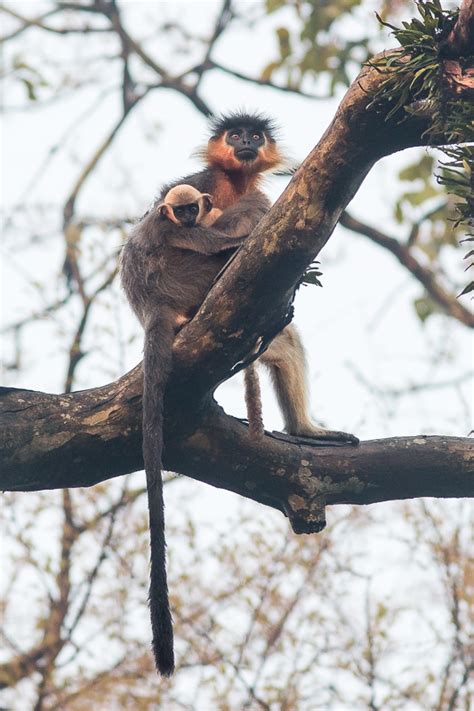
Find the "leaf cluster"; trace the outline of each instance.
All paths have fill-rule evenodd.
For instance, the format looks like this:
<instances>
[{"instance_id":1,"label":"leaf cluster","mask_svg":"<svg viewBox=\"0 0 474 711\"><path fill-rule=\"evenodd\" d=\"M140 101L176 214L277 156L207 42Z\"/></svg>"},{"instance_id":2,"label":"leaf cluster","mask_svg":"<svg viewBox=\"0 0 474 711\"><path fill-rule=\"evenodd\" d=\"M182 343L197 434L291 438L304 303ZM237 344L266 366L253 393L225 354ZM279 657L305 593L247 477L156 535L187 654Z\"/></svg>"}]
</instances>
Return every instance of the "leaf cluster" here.
<instances>
[{"instance_id":1,"label":"leaf cluster","mask_svg":"<svg viewBox=\"0 0 474 711\"><path fill-rule=\"evenodd\" d=\"M361 4L361 0L332 0L322 3L305 0L293 3L286 0L266 0L267 15L289 7L294 9L300 26L296 35L283 25L276 29L276 38L278 49L278 56L263 69L262 79L269 81L276 72L286 72L287 86L299 91L305 77L316 77L326 72L329 82L329 94L333 95L338 85L349 86L351 79L350 65L355 62L359 63L369 56L369 37L360 36L349 40L340 34L339 28L341 20L355 13Z\"/></svg>"},{"instance_id":2,"label":"leaf cluster","mask_svg":"<svg viewBox=\"0 0 474 711\"><path fill-rule=\"evenodd\" d=\"M455 144L442 150L447 160L441 163L443 169L436 179L454 196L458 213L454 226L463 225L467 232L466 241L474 241L474 182L474 151L471 145L460 145L460 142L474 142L474 106L472 102L452 95L445 83L443 60L443 43L459 17L459 10L451 11L442 8L439 0L421 0L416 3L420 17L402 23L402 27L398 28L385 22L379 17L380 22L391 29L401 48L398 52L378 58L373 64L378 70L386 73L386 77L381 84L370 105L386 111L386 119L404 120L408 114L429 113L431 118L428 131L434 142L444 135ZM474 280L460 293L465 294L474 290ZM474 54L461 60L470 66L474 60ZM474 249L465 256L470 260L474 255Z\"/></svg>"}]
</instances>

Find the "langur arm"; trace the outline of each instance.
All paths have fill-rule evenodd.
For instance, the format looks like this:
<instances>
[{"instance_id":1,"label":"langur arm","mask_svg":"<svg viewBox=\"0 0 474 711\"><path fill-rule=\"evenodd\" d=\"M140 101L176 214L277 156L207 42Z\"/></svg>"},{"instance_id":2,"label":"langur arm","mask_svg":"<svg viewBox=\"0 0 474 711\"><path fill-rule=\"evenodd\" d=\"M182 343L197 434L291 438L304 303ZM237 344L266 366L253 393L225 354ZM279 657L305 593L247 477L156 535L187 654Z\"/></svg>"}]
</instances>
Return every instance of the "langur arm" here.
<instances>
[{"instance_id":1,"label":"langur arm","mask_svg":"<svg viewBox=\"0 0 474 711\"><path fill-rule=\"evenodd\" d=\"M201 254L210 255L218 254L221 252L240 247L244 240L242 237L229 236L212 228L202 228L197 226L188 229L182 228L178 228L171 234L167 234L167 242L172 247L196 252Z\"/></svg>"}]
</instances>

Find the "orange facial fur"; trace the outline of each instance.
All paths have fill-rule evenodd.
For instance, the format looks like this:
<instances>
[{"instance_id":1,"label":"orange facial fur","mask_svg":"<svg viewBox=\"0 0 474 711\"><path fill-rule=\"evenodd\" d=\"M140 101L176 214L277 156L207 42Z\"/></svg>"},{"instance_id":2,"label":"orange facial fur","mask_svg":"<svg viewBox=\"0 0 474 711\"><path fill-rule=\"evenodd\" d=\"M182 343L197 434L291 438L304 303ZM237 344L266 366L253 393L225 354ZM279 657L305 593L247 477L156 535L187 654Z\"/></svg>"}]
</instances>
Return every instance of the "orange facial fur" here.
<instances>
[{"instance_id":1,"label":"orange facial fur","mask_svg":"<svg viewBox=\"0 0 474 711\"><path fill-rule=\"evenodd\" d=\"M264 146L260 148L256 160L249 162L239 160L235 155L234 148L226 143L225 138L225 134L216 138L211 138L206 149L203 150L203 157L209 165L219 167L226 171L233 172L233 171L244 172L248 174L260 173L275 167L282 162L282 158L275 143L266 141Z\"/></svg>"},{"instance_id":2,"label":"orange facial fur","mask_svg":"<svg viewBox=\"0 0 474 711\"><path fill-rule=\"evenodd\" d=\"M224 136L220 136L219 138L210 140L207 148L204 152L206 161L213 166L219 167L223 170L228 171L237 171L242 170L242 162L238 160L235 156L233 147L226 143Z\"/></svg>"},{"instance_id":3,"label":"orange facial fur","mask_svg":"<svg viewBox=\"0 0 474 711\"><path fill-rule=\"evenodd\" d=\"M277 167L283 162L283 158L278 149L275 143L272 143L267 141L263 147L259 151L259 155L256 161L256 169L260 171L265 171Z\"/></svg>"},{"instance_id":4,"label":"orange facial fur","mask_svg":"<svg viewBox=\"0 0 474 711\"><path fill-rule=\"evenodd\" d=\"M236 202L243 194L257 187L262 173L275 167L282 162L282 157L275 143L266 140L265 145L259 149L257 158L253 161L241 161L235 155L234 148L226 143L224 134L216 138L211 138L207 146L199 153L209 166L222 171L215 174L215 183L212 190L215 205L221 209L225 209Z\"/></svg>"}]
</instances>

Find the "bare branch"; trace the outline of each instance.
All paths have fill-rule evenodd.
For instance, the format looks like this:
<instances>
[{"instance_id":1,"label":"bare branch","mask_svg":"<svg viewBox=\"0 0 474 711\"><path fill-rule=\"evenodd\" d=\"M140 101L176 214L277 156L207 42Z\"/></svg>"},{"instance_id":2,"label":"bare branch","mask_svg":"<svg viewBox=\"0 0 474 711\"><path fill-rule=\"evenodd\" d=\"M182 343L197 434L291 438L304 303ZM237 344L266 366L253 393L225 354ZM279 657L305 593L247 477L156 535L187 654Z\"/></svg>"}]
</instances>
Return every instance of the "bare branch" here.
<instances>
[{"instance_id":1,"label":"bare branch","mask_svg":"<svg viewBox=\"0 0 474 711\"><path fill-rule=\"evenodd\" d=\"M87 26L79 27L67 27L57 28L44 24L43 20L47 17L58 12L59 8L51 11L38 18L28 18L7 7L3 6L0 9L7 14L17 19L24 24L21 28L8 36L0 39L1 42L9 40L16 36L28 28L35 27L51 33L65 35L74 33L83 35L93 33L98 33L111 32L111 28L96 28Z\"/></svg>"},{"instance_id":2,"label":"bare branch","mask_svg":"<svg viewBox=\"0 0 474 711\"><path fill-rule=\"evenodd\" d=\"M424 287L431 298L448 314L470 328L474 328L474 315L457 300L455 295L450 293L440 284L434 271L423 265L417 260L409 246L400 242L396 239L387 235L381 231L358 220L345 211L341 216L340 224L350 230L367 237L372 241L390 251L398 260Z\"/></svg>"},{"instance_id":3,"label":"bare branch","mask_svg":"<svg viewBox=\"0 0 474 711\"><path fill-rule=\"evenodd\" d=\"M203 68L208 70L217 69L231 76L256 85L268 88L272 88L285 93L289 93L315 100L323 100L329 98L329 95L318 95L306 92L299 88L294 88L290 86L279 85L269 80L265 80L257 77L251 77L240 72L224 66L210 59L208 59L203 66Z\"/></svg>"}]
</instances>

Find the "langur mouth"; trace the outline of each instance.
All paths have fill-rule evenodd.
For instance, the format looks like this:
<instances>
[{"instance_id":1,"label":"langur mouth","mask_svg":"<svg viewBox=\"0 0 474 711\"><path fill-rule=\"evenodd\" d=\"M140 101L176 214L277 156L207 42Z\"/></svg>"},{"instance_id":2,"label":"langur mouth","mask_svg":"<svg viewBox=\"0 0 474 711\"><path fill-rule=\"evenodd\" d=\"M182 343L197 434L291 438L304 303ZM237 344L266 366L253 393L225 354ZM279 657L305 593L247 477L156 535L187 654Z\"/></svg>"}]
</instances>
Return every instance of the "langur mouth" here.
<instances>
[{"instance_id":1,"label":"langur mouth","mask_svg":"<svg viewBox=\"0 0 474 711\"><path fill-rule=\"evenodd\" d=\"M250 161L253 160L257 157L257 152L254 150L250 148L246 148L235 151L236 155L240 160L246 161Z\"/></svg>"}]
</instances>

